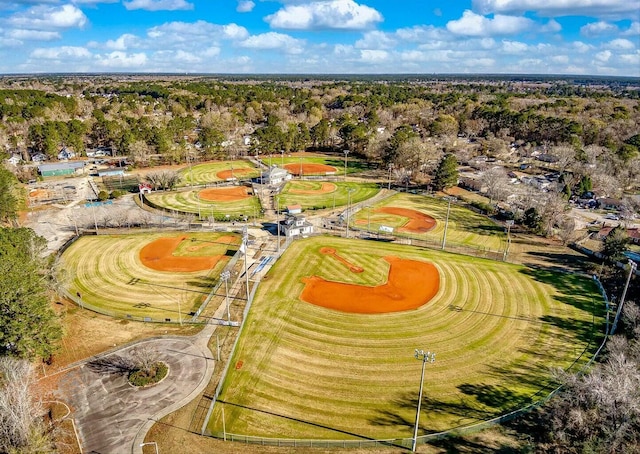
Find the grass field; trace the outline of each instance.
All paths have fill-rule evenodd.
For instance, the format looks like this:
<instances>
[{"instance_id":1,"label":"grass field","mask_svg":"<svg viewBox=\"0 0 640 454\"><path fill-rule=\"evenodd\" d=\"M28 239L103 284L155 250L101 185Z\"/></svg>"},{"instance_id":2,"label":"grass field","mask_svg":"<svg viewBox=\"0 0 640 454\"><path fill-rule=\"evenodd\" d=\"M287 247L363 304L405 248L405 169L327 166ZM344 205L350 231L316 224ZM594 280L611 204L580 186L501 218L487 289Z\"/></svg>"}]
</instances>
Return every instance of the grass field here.
<instances>
[{"instance_id":1,"label":"grass field","mask_svg":"<svg viewBox=\"0 0 640 454\"><path fill-rule=\"evenodd\" d=\"M188 190L165 192L153 192L147 195L147 199L156 205L167 209L185 213L192 213L201 216L202 219L206 219L213 215L218 220L225 220L227 215L232 219L238 219L244 216L251 218L260 214L262 209L258 198L254 196L239 200L233 201L216 201L206 200L198 196L200 189Z\"/></svg>"},{"instance_id":2,"label":"grass field","mask_svg":"<svg viewBox=\"0 0 640 454\"><path fill-rule=\"evenodd\" d=\"M149 234L84 236L64 252L61 259L64 269L75 272L68 278L68 290L72 294L80 293L83 302L111 312L120 317L128 315L163 320L179 321L179 308L183 317L197 309L216 282L229 257L239 246L240 236L229 233L197 233L168 232ZM140 253L143 247L158 239L178 236L189 237L174 250L173 256L226 256L211 269L194 272L167 272L153 270L142 263ZM219 243L220 235L235 237L234 244L228 244L226 239Z\"/></svg>"},{"instance_id":3,"label":"grass field","mask_svg":"<svg viewBox=\"0 0 640 454\"><path fill-rule=\"evenodd\" d=\"M222 433L222 410L224 406L227 433L288 438L338 439L411 437L422 365L413 357L415 348L437 352L436 362L427 366L419 434L443 430L490 418L539 399L554 386L549 368L575 369L584 364L601 340L603 304L594 284L587 278L470 257L381 242L317 237L294 242L260 285L224 383L223 390L208 425L210 432ZM305 276L318 275L326 279L370 285L384 281L387 270L382 257L391 255L434 263L440 274L440 291L429 303L416 310L378 315L343 313L308 304L298 299ZM321 246L333 247L349 261L365 268L361 274L349 273L341 263L319 252Z\"/></svg>"},{"instance_id":4,"label":"grass field","mask_svg":"<svg viewBox=\"0 0 640 454\"><path fill-rule=\"evenodd\" d=\"M291 155L285 154L283 158L279 153L273 155L270 160L269 156L261 156L261 160L266 166L271 164L279 166L290 164L322 164L331 166L336 168L336 175L340 176L344 175L345 165L344 155L338 156L333 156L315 155L309 156L305 153L295 153ZM349 155L347 162L347 174L352 174L364 171L370 168L370 163L353 157Z\"/></svg>"},{"instance_id":5,"label":"grass field","mask_svg":"<svg viewBox=\"0 0 640 454\"><path fill-rule=\"evenodd\" d=\"M218 174L221 172L227 172L234 169L234 178L241 180L249 179L260 175L260 170L252 166L249 161L241 160L235 160L233 161L214 161L202 163L183 168L179 172L181 177L180 186L199 185L216 182L225 181L230 175L225 178L221 178Z\"/></svg>"},{"instance_id":6,"label":"grass field","mask_svg":"<svg viewBox=\"0 0 640 454\"><path fill-rule=\"evenodd\" d=\"M320 209L346 206L349 196L351 205L368 199L376 195L380 189L377 184L371 183L341 182L326 182L302 180L293 180L286 183L281 193L278 197L280 207L285 207L289 205L300 204L303 209ZM326 189L330 189L330 192L322 192L323 184Z\"/></svg>"},{"instance_id":7,"label":"grass field","mask_svg":"<svg viewBox=\"0 0 640 454\"><path fill-rule=\"evenodd\" d=\"M382 207L396 207L413 209L431 216L437 221L435 228L426 233L416 234L402 232L402 236L424 239L431 242L441 242L444 234L448 203L444 200L417 195L403 193L399 193L368 208L364 208L355 214L351 219L352 226L359 229L378 232L381 225L392 227L396 230L408 222L408 218L384 213L376 213L376 209ZM494 251L502 251L506 246L506 234L503 227L495 223L486 217L452 203L450 209L446 242L449 246L456 245L466 246Z\"/></svg>"}]
</instances>

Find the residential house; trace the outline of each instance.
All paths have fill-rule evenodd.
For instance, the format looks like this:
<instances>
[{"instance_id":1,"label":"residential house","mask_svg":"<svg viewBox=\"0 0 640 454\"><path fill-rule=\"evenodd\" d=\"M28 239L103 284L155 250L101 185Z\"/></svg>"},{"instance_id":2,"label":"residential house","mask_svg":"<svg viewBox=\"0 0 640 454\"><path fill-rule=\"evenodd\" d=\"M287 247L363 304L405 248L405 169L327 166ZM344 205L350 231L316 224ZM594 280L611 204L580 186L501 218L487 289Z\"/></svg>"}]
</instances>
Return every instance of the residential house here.
<instances>
[{"instance_id":1,"label":"residential house","mask_svg":"<svg viewBox=\"0 0 640 454\"><path fill-rule=\"evenodd\" d=\"M58 154L58 159L61 160L66 160L71 159L76 157L76 153L73 151L65 147L66 148L62 148Z\"/></svg>"}]
</instances>

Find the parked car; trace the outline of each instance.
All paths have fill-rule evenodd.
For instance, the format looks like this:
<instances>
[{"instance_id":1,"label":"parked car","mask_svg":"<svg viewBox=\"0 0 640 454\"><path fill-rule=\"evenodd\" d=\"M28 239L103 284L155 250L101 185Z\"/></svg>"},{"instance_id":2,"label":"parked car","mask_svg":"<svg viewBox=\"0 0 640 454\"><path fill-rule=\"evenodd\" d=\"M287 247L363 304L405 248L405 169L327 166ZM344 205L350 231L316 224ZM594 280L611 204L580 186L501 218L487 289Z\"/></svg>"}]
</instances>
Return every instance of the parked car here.
<instances>
[{"instance_id":1,"label":"parked car","mask_svg":"<svg viewBox=\"0 0 640 454\"><path fill-rule=\"evenodd\" d=\"M611 213L610 213L605 216L605 219L610 220L619 220L619 216Z\"/></svg>"}]
</instances>

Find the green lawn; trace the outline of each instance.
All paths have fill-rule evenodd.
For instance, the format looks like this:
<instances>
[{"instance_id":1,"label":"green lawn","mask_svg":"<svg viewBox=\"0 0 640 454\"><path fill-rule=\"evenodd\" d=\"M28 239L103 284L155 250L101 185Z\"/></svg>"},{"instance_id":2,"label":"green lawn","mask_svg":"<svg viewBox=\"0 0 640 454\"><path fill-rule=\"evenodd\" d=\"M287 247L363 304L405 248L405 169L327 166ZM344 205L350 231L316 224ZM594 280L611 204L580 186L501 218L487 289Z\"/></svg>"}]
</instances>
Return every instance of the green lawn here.
<instances>
[{"instance_id":1,"label":"green lawn","mask_svg":"<svg viewBox=\"0 0 640 454\"><path fill-rule=\"evenodd\" d=\"M216 282L230 255L237 250L241 236L231 233L200 232L196 233L167 232L149 234L84 236L68 248L61 257L64 268L71 273L66 289L73 295L80 293L82 301L120 317L132 316L147 317L157 321L171 320L175 322L197 309ZM140 252L144 246L161 237L189 237L174 250L173 256L225 256L213 268L195 272L164 272L149 268L141 262Z\"/></svg>"},{"instance_id":2,"label":"green lawn","mask_svg":"<svg viewBox=\"0 0 640 454\"><path fill-rule=\"evenodd\" d=\"M377 207L396 207L412 209L433 217L437 222L435 228L426 233L416 234L401 232L402 236L426 240L430 242L440 244L443 238L446 223L448 204L445 200L425 196L401 193L395 195L369 207L365 207L351 218L352 227L362 230L368 229L372 232L378 232L381 225L392 227L396 230L407 222L409 218L376 212ZM450 247L458 245L493 251L502 251L506 246L506 234L503 227L495 223L485 216L476 213L470 210L452 203L450 207L446 242Z\"/></svg>"},{"instance_id":3,"label":"green lawn","mask_svg":"<svg viewBox=\"0 0 640 454\"><path fill-rule=\"evenodd\" d=\"M411 437L422 363L413 357L415 348L437 352L436 362L427 366L419 434L445 430L494 417L539 399L556 386L550 372L551 368L577 369L592 355L602 338L604 305L594 284L588 278L394 244L323 237L295 241L261 284L247 318L220 397L207 427L213 433L222 434L222 409L224 405L227 433L267 437L324 439L347 439ZM343 313L305 303L298 298L304 286L301 278L317 275L330 280L358 282L369 286L385 278L382 258L389 255L434 263L440 274L440 291L430 302L416 310L376 315ZM321 246L333 247L348 260L365 268L361 275L350 273L336 260L319 252Z\"/></svg>"},{"instance_id":4,"label":"green lawn","mask_svg":"<svg viewBox=\"0 0 640 454\"><path fill-rule=\"evenodd\" d=\"M198 185L225 181L232 176L224 178L217 174L221 172L229 172L234 169L233 177L240 180L245 180L260 176L260 170L252 166L249 161L241 160L235 160L233 161L213 161L189 166L184 168L179 171L181 177L180 186Z\"/></svg>"},{"instance_id":5,"label":"green lawn","mask_svg":"<svg viewBox=\"0 0 640 454\"><path fill-rule=\"evenodd\" d=\"M346 206L348 201L352 204L364 201L376 195L380 190L379 185L372 183L340 182L326 182L302 180L293 180L286 183L281 193L278 197L280 206L285 207L291 205L300 204L303 209L320 209ZM331 192L327 193L313 192L321 190L323 183L327 188L331 188Z\"/></svg>"},{"instance_id":6,"label":"green lawn","mask_svg":"<svg viewBox=\"0 0 640 454\"><path fill-rule=\"evenodd\" d=\"M219 221L228 219L236 220L244 217L253 218L260 215L262 211L259 199L254 196L235 201L211 201L198 197L199 189L193 190L184 190L167 192L152 192L145 197L156 206L182 213L191 213L201 217L201 219L208 219L212 216Z\"/></svg>"}]
</instances>

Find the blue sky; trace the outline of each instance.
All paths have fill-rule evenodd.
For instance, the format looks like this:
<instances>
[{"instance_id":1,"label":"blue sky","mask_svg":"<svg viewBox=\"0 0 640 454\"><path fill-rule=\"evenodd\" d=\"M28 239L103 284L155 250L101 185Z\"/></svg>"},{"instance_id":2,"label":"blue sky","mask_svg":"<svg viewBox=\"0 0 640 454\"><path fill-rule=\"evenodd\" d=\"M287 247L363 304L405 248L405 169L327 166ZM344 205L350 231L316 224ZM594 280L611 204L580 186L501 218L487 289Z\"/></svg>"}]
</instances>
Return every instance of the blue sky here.
<instances>
[{"instance_id":1,"label":"blue sky","mask_svg":"<svg viewBox=\"0 0 640 454\"><path fill-rule=\"evenodd\" d=\"M198 0L0 0L0 73L87 72L249 73L348 74L379 73L479 73L572 74L640 76L640 0Z\"/></svg>"}]
</instances>

